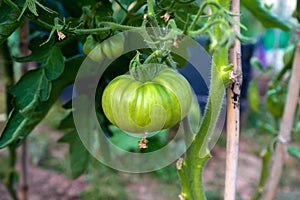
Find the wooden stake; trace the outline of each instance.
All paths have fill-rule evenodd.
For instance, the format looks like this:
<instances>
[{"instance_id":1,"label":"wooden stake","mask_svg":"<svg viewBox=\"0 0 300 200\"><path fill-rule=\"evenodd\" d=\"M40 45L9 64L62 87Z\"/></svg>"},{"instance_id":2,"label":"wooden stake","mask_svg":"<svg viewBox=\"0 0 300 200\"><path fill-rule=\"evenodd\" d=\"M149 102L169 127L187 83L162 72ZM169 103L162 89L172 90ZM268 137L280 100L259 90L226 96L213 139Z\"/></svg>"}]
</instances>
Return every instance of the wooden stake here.
<instances>
[{"instance_id":1,"label":"wooden stake","mask_svg":"<svg viewBox=\"0 0 300 200\"><path fill-rule=\"evenodd\" d=\"M229 86L228 90L227 99L227 134L226 157L226 164L225 185L225 189L224 200L235 200L236 196L236 180L238 164L238 151L239 143L240 121L240 90L242 82L241 52L240 41L236 39L229 50L229 62L233 64L233 68L232 79L233 83ZM240 12L240 0L231 0L231 11L236 13ZM240 32L240 27L236 25L232 24L232 28L237 32ZM240 20L239 16L232 16L238 23Z\"/></svg>"}]
</instances>

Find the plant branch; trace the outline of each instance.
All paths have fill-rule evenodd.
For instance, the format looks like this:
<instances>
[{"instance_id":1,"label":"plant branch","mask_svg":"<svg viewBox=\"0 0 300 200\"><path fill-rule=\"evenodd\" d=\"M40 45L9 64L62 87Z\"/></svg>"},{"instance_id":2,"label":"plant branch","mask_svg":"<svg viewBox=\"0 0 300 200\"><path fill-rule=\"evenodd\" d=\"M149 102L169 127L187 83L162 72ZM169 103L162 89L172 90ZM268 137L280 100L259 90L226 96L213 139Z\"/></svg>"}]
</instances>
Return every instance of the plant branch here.
<instances>
[{"instance_id":1,"label":"plant branch","mask_svg":"<svg viewBox=\"0 0 300 200\"><path fill-rule=\"evenodd\" d=\"M285 160L286 154L286 148L289 141L294 120L295 113L298 101L299 92L300 86L300 26L297 29L297 45L295 51L295 55L293 63L292 71L291 76L289 83L287 97L284 110L283 116L281 121L279 134L277 139L278 139L273 159L272 167L268 178L266 183L264 192L263 199L267 200L271 200L275 198L277 188L279 184L280 179L282 172L282 168Z\"/></svg>"},{"instance_id":2,"label":"plant branch","mask_svg":"<svg viewBox=\"0 0 300 200\"><path fill-rule=\"evenodd\" d=\"M70 33L81 35L82 34L90 34L99 32L103 32L113 30L131 30L138 29L138 27L123 25L111 22L102 22L99 24L107 26L105 27L99 28L85 29L73 28L69 28L63 31ZM26 15L29 19L35 22L43 27L47 29L52 30L54 26L53 24L50 24L42 20L31 15Z\"/></svg>"},{"instance_id":3,"label":"plant branch","mask_svg":"<svg viewBox=\"0 0 300 200\"><path fill-rule=\"evenodd\" d=\"M153 4L153 0L147 0L147 8L148 6L147 15L150 17L155 17L154 14Z\"/></svg>"},{"instance_id":4,"label":"plant branch","mask_svg":"<svg viewBox=\"0 0 300 200\"><path fill-rule=\"evenodd\" d=\"M22 144L21 149L21 171L20 176L21 174L20 183L21 187L20 192L20 200L27 200L28 198L28 163L28 155L27 151L28 147L28 141L29 140L25 139Z\"/></svg>"},{"instance_id":5,"label":"plant branch","mask_svg":"<svg viewBox=\"0 0 300 200\"><path fill-rule=\"evenodd\" d=\"M240 98L242 79L241 54L241 45L239 40L235 39L233 44L229 50L229 62L233 64L233 81L228 89L227 100L227 135L226 156L225 189L224 200L236 200L236 180L238 164L238 151L239 145L240 123ZM231 12L240 13L240 0L231 0ZM238 23L231 24L232 28L238 33L240 32L240 27L237 25L240 21L240 17L238 15L232 17Z\"/></svg>"},{"instance_id":6,"label":"plant branch","mask_svg":"<svg viewBox=\"0 0 300 200\"><path fill-rule=\"evenodd\" d=\"M6 113L8 117L9 115L13 108L12 105L13 96L8 92L9 88L13 86L14 84L14 76L13 63L11 55L7 44L7 40L1 45L0 52L1 53L4 63L4 69L5 83L6 103ZM14 187L15 173L16 153L16 148L15 150L14 145L10 145L9 147L8 145L9 155L9 162L8 171L5 178L4 182L7 189L12 198L12 199L17 200L17 196L16 191Z\"/></svg>"},{"instance_id":7,"label":"plant branch","mask_svg":"<svg viewBox=\"0 0 300 200\"><path fill-rule=\"evenodd\" d=\"M162 55L167 51L163 49L159 49L161 50L156 50L149 55L144 62L144 64L148 64L152 62L150 61L154 61L152 60L156 58L162 57Z\"/></svg>"},{"instance_id":8,"label":"plant branch","mask_svg":"<svg viewBox=\"0 0 300 200\"><path fill-rule=\"evenodd\" d=\"M225 20L221 19L217 19L219 20L215 20L207 23L200 29L196 31L188 31L188 35L191 36L198 36L204 33L210 28L217 24L221 24L227 26L228 26L228 24Z\"/></svg>"},{"instance_id":9,"label":"plant branch","mask_svg":"<svg viewBox=\"0 0 300 200\"><path fill-rule=\"evenodd\" d=\"M9 164L8 171L5 178L4 182L8 190L8 191L11 196L13 200L18 200L18 198L16 192L16 191L13 185L14 183L16 173L15 171L15 167L17 156L16 150L13 144L8 146L9 152Z\"/></svg>"},{"instance_id":10,"label":"plant branch","mask_svg":"<svg viewBox=\"0 0 300 200\"><path fill-rule=\"evenodd\" d=\"M89 34L93 33L106 31L113 30L134 30L139 28L137 27L124 25L116 24L118 23L108 22L101 22L102 25L106 25L107 27L100 28L86 29L80 29L72 28L65 31L68 32L76 34Z\"/></svg>"},{"instance_id":11,"label":"plant branch","mask_svg":"<svg viewBox=\"0 0 300 200\"><path fill-rule=\"evenodd\" d=\"M269 169L268 170L269 164L269 163L271 156L271 149L270 147L268 148L263 150L261 154L262 162L262 166L260 178L259 183L256 190L254 196L250 199L253 200L259 200L260 198L263 193L264 186L267 178L268 177L268 173Z\"/></svg>"},{"instance_id":12,"label":"plant branch","mask_svg":"<svg viewBox=\"0 0 300 200\"><path fill-rule=\"evenodd\" d=\"M219 114L221 110L225 92L225 87L222 79L220 75L220 70L222 66L228 65L228 49L226 46L222 46L215 51L214 52L212 58L213 58L211 76L211 82L209 95L204 115L201 124L200 129L196 135L192 138L192 142L189 148L188 148L181 166L177 167L182 186L182 191L180 195L181 199L190 200L205 200L206 198L204 189L202 183L202 172L206 162L211 157L208 145L210 139L214 133L214 131L218 118ZM214 26L214 33L217 39L221 39L223 35L221 28L218 26ZM193 135L190 129L185 128L185 132L187 131L186 135Z\"/></svg>"},{"instance_id":13,"label":"plant branch","mask_svg":"<svg viewBox=\"0 0 300 200\"><path fill-rule=\"evenodd\" d=\"M189 32L193 30L202 14L203 14L204 9L209 5L215 6L216 8L220 9L222 8L217 2L213 1L205 1L200 7L194 19L188 29Z\"/></svg>"},{"instance_id":14,"label":"plant branch","mask_svg":"<svg viewBox=\"0 0 300 200\"><path fill-rule=\"evenodd\" d=\"M27 15L28 14L24 15L29 19L43 27L50 30L52 29L54 25L48 23L42 20L38 17L37 18L34 16L29 14Z\"/></svg>"},{"instance_id":15,"label":"plant branch","mask_svg":"<svg viewBox=\"0 0 300 200\"><path fill-rule=\"evenodd\" d=\"M28 142L26 138L22 144L21 148L21 152L20 159L21 157L20 182L20 189L19 194L20 200L27 200L28 198L28 161L27 146ZM20 56L27 56L30 52L28 48L29 44L29 25L28 20L24 20L24 21L21 25L19 31L19 46ZM29 64L28 62L25 62L21 63L21 68L22 74L24 74L28 71Z\"/></svg>"},{"instance_id":16,"label":"plant branch","mask_svg":"<svg viewBox=\"0 0 300 200\"><path fill-rule=\"evenodd\" d=\"M8 92L9 88L13 86L15 82L14 79L14 71L12 58L7 44L7 40L1 45L0 50L0 54L2 55L4 63L4 74L5 82L6 100L6 115L9 116L9 113L12 111L13 107L12 105L13 95L12 95Z\"/></svg>"}]
</instances>

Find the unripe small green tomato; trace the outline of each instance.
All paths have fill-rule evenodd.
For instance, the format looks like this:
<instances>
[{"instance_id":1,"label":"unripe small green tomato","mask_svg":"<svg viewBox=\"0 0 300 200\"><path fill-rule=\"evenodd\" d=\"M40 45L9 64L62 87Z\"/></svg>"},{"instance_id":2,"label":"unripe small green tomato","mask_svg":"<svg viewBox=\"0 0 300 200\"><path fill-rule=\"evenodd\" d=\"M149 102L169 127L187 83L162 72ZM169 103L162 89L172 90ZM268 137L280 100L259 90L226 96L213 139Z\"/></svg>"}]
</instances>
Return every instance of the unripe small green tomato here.
<instances>
[{"instance_id":1,"label":"unripe small green tomato","mask_svg":"<svg viewBox=\"0 0 300 200\"><path fill-rule=\"evenodd\" d=\"M86 40L83 46L83 51L87 56L98 44L96 40L95 41L92 35L88 35L90 36L87 36Z\"/></svg>"},{"instance_id":2,"label":"unripe small green tomato","mask_svg":"<svg viewBox=\"0 0 300 200\"><path fill-rule=\"evenodd\" d=\"M105 56L102 51L101 45L95 40L94 39L92 35L89 35L86 40L83 46L83 50L85 54L93 60L97 62L101 62L105 57Z\"/></svg>"},{"instance_id":3,"label":"unripe small green tomato","mask_svg":"<svg viewBox=\"0 0 300 200\"><path fill-rule=\"evenodd\" d=\"M101 45L102 47L103 52L107 58L112 59L119 57L121 55L122 55L124 48L124 43L125 39L123 35L124 34L118 34L112 37L107 40L103 41Z\"/></svg>"},{"instance_id":4,"label":"unripe small green tomato","mask_svg":"<svg viewBox=\"0 0 300 200\"><path fill-rule=\"evenodd\" d=\"M95 61L99 62L103 61L104 58L113 59L118 58L123 53L124 49L124 45L125 39L123 35L124 34L118 34L106 40L105 40L101 43L99 43L95 40L94 39L92 35L89 35L86 40L86 41L83 46L83 50L85 54Z\"/></svg>"}]
</instances>

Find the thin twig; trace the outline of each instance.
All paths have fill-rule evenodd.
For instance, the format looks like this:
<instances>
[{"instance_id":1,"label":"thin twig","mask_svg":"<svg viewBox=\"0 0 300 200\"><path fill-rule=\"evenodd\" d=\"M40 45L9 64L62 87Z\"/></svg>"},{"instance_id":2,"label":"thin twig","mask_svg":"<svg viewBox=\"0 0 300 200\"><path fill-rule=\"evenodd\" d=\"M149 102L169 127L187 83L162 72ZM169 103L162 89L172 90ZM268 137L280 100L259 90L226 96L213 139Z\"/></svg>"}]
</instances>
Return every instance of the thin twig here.
<instances>
[{"instance_id":1,"label":"thin twig","mask_svg":"<svg viewBox=\"0 0 300 200\"><path fill-rule=\"evenodd\" d=\"M21 147L21 161L20 180L20 200L27 200L28 198L28 186L27 173L28 165L27 146L27 140L25 139ZM29 44L29 29L28 20L25 20L22 24L19 30L20 45L19 48L20 52L20 56L25 56L29 54L28 46ZM21 63L21 69L23 75L28 69L28 63L24 62L25 63Z\"/></svg>"},{"instance_id":2,"label":"thin twig","mask_svg":"<svg viewBox=\"0 0 300 200\"><path fill-rule=\"evenodd\" d=\"M27 151L28 147L28 143L27 139L25 139L22 144L21 149L21 169L20 187L21 185L20 192L20 200L27 200L28 198L28 156Z\"/></svg>"},{"instance_id":3,"label":"thin twig","mask_svg":"<svg viewBox=\"0 0 300 200\"><path fill-rule=\"evenodd\" d=\"M16 175L16 171L15 166L17 157L16 153L16 149L13 145L8 146L9 152L9 162L8 173L6 175L6 180L5 178L4 182L13 200L18 200L18 199L15 188L14 187L14 182Z\"/></svg>"},{"instance_id":4,"label":"thin twig","mask_svg":"<svg viewBox=\"0 0 300 200\"><path fill-rule=\"evenodd\" d=\"M2 56L4 68L5 87L6 95L6 115L9 116L9 114L12 110L13 108L11 102L12 104L13 95L8 92L9 88L13 86L15 81L14 80L14 71L12 58L7 44L7 41L5 41L0 47L0 53Z\"/></svg>"},{"instance_id":5,"label":"thin twig","mask_svg":"<svg viewBox=\"0 0 300 200\"><path fill-rule=\"evenodd\" d=\"M262 162L262 166L260 178L258 185L254 194L251 200L259 200L261 197L263 193L264 186L268 176L269 167L269 163L271 156L271 149L269 146L268 148L263 150L261 154Z\"/></svg>"},{"instance_id":6,"label":"thin twig","mask_svg":"<svg viewBox=\"0 0 300 200\"><path fill-rule=\"evenodd\" d=\"M241 52L240 41L236 39L235 40L229 51L229 62L233 64L233 82L228 89L227 104L227 136L226 159L226 166L225 185L225 189L224 200L235 200L236 196L236 183L238 163L238 149L239 145L240 123L240 105L239 107L240 90L242 82ZM231 0L231 11L236 13L240 12L240 0ZM240 28L237 24L232 24L232 28L237 32L240 32ZM233 19L239 22L241 18L238 16L233 16Z\"/></svg>"},{"instance_id":7,"label":"thin twig","mask_svg":"<svg viewBox=\"0 0 300 200\"><path fill-rule=\"evenodd\" d=\"M265 191L263 199L268 200L273 200L275 197L277 188L279 184L280 179L282 172L282 168L285 161L286 153L286 149L287 145L290 140L290 137L293 125L296 108L297 107L300 85L300 27L298 27L297 32L298 39L296 48L291 76L289 83L287 97L286 101L283 115L282 120L280 126L280 131L278 136L278 140L275 151L271 170L265 186Z\"/></svg>"},{"instance_id":8,"label":"thin twig","mask_svg":"<svg viewBox=\"0 0 300 200\"><path fill-rule=\"evenodd\" d=\"M9 88L13 86L14 84L14 76L13 63L11 55L7 44L7 40L1 45L0 46L0 53L2 56L4 67L5 84L6 102L6 113L8 117L13 108L11 103L13 99L13 96L8 92ZM17 198L16 191L14 187L14 182L16 173L15 172L16 154L16 150L13 145L8 146L9 154L9 162L8 171L5 178L4 182L8 191L13 199L16 200Z\"/></svg>"}]
</instances>

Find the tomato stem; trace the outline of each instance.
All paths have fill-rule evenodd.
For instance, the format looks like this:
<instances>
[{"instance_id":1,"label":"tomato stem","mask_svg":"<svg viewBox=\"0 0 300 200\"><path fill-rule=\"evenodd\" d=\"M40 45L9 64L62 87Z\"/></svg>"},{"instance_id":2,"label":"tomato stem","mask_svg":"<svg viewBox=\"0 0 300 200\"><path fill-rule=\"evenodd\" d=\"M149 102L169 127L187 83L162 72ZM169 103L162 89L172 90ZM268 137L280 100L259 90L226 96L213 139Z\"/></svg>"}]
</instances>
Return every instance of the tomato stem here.
<instances>
[{"instance_id":1,"label":"tomato stem","mask_svg":"<svg viewBox=\"0 0 300 200\"><path fill-rule=\"evenodd\" d=\"M154 52L150 54L144 62L144 64L148 64L154 61L153 60L153 59L158 58L163 56L165 52L168 52L165 50L155 50Z\"/></svg>"},{"instance_id":2,"label":"tomato stem","mask_svg":"<svg viewBox=\"0 0 300 200\"><path fill-rule=\"evenodd\" d=\"M193 135L192 131L193 130L188 129L188 124L184 123L185 134L192 135L191 144L187 150L181 167L178 171L182 187L181 197L186 200L191 200L195 199L200 200L205 200L206 198L202 180L202 172L206 162L211 157L208 144L215 131L214 131L223 102L226 88L220 75L221 66L228 66L228 46L223 45L213 51L213 61L211 75L212 76L208 100L200 128L197 134ZM218 20L211 23L204 29L200 29L202 34L209 27L214 27L212 35L219 41L222 39L223 35L222 30L220 26L212 26L219 23L229 23L224 20ZM224 8L216 1L207 1L200 6L198 13L198 19L202 13L202 9L209 4L213 5L218 8L212 11L217 13L217 9ZM189 35L197 32L199 34L200 31L192 31L198 20L196 17L188 30ZM229 0L223 3L228 3L227 8L229 4Z\"/></svg>"},{"instance_id":3,"label":"tomato stem","mask_svg":"<svg viewBox=\"0 0 300 200\"><path fill-rule=\"evenodd\" d=\"M154 16L153 1L151 0L147 0L148 12L147 11L148 16Z\"/></svg>"}]
</instances>

